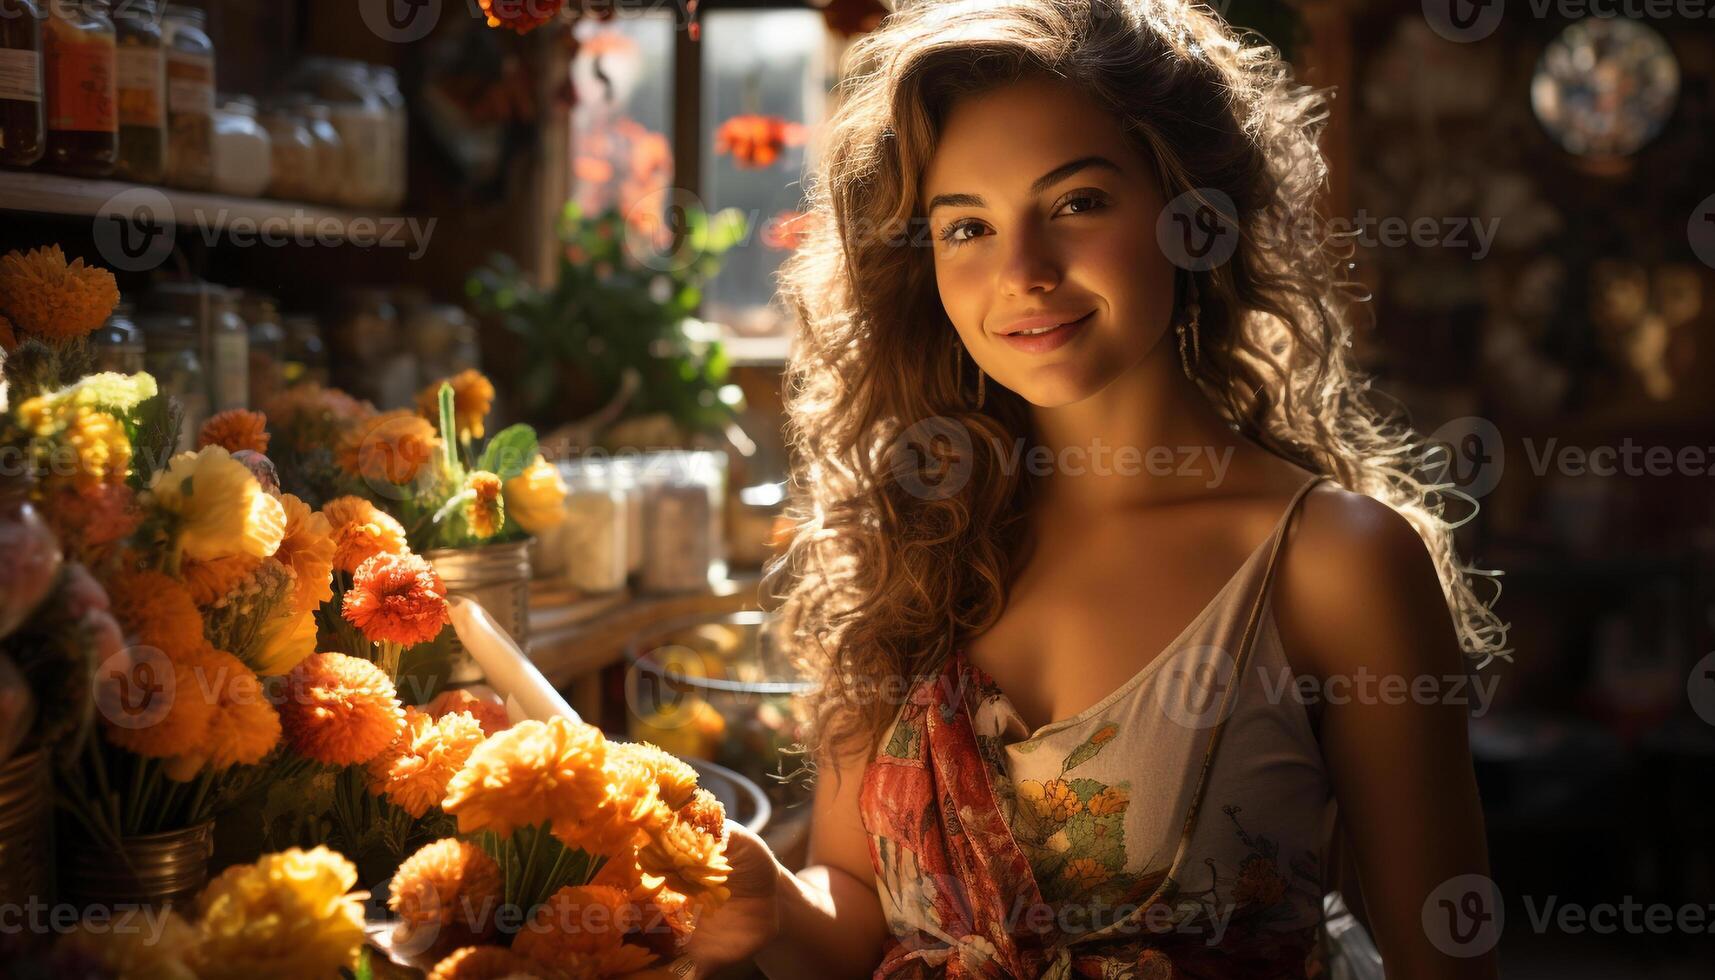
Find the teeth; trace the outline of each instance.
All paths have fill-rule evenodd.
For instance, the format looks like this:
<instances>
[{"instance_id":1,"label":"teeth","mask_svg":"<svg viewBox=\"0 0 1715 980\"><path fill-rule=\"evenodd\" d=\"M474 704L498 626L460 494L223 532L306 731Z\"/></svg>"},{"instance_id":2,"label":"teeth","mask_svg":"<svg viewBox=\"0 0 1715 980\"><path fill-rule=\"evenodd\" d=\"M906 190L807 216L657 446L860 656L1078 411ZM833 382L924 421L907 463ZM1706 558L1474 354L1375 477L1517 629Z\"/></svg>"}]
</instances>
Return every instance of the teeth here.
<instances>
[{"instance_id":1,"label":"teeth","mask_svg":"<svg viewBox=\"0 0 1715 980\"><path fill-rule=\"evenodd\" d=\"M1014 335L1024 336L1039 335L1057 329L1064 324L1030 330L1018 331Z\"/></svg>"}]
</instances>

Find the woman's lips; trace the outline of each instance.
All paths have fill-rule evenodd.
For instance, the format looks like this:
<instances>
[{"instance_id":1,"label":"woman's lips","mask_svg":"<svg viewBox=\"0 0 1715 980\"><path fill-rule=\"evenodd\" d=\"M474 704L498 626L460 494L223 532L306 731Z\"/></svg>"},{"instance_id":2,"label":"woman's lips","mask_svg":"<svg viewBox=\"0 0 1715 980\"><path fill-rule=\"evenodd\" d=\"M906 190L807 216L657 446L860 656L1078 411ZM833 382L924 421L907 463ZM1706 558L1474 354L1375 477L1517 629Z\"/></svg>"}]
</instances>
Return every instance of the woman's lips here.
<instances>
[{"instance_id":1,"label":"woman's lips","mask_svg":"<svg viewBox=\"0 0 1715 980\"><path fill-rule=\"evenodd\" d=\"M1030 353L1045 353L1055 350L1069 342L1079 335L1093 317L1093 311L1074 321L1061 325L1047 332L1032 334L1000 334L1000 339L1018 350Z\"/></svg>"}]
</instances>

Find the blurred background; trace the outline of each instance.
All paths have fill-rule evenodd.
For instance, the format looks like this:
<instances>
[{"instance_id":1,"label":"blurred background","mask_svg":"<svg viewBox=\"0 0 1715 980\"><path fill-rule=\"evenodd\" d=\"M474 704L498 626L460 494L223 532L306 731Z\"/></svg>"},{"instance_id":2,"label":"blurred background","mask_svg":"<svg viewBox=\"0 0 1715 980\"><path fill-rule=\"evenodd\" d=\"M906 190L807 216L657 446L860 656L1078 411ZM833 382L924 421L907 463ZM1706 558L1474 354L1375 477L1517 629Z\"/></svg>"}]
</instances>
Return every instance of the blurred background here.
<instances>
[{"instance_id":1,"label":"blurred background","mask_svg":"<svg viewBox=\"0 0 1715 980\"><path fill-rule=\"evenodd\" d=\"M848 46L890 9L883 0L534 3L547 22L526 32L490 28L474 1L69 2L46 17L46 0L0 0L0 50L93 45L120 83L104 132L87 127L71 73L41 77L47 120L19 111L0 77L0 252L50 242L117 273L126 304L96 339L105 364L156 373L193 415L255 405L306 381L339 386L384 408L408 404L424 383L472 367L495 380L502 420L533 422L569 488L566 524L532 542L528 581L507 581L533 660L589 720L725 766L781 854L802 860L807 824L802 790L769 775L792 767L790 697L802 687L769 646L757 571L781 541L780 373L792 332L772 277L792 248L802 184ZM1508 905L1501 960L1507 977L1709 976L1715 915L1715 610L1715 494L1715 69L1715 4L1560 0L1231 0L1213 6L1283 47L1306 81L1336 90L1323 147L1332 169L1324 213L1354 235L1353 274L1373 296L1356 350L1364 366L1448 452L1448 477L1481 504L1458 539L1467 561L1494 570L1515 659L1471 721L1495 878ZM1619 915L1614 928L1568 928L1551 910L1627 905L1698 911L1664 930Z\"/></svg>"}]
</instances>

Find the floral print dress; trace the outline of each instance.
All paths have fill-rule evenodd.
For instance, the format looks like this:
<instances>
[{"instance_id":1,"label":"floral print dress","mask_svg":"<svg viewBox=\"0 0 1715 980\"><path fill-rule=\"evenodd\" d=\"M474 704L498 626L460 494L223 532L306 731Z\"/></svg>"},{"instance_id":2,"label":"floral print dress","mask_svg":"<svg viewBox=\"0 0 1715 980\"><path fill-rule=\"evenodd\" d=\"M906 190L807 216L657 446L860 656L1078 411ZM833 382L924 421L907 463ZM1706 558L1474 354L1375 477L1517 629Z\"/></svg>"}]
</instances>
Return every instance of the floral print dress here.
<instances>
[{"instance_id":1,"label":"floral print dress","mask_svg":"<svg viewBox=\"0 0 1715 980\"><path fill-rule=\"evenodd\" d=\"M1265 596L1288 520L1317 477L1304 484L1268 539L1174 642L1116 691L1077 715L1030 732L992 678L956 651L938 674L917 682L864 772L859 806L890 934L876 978L1297 978L1321 976L1322 852L1334 824L1333 796L1305 708L1296 698Z\"/></svg>"}]
</instances>

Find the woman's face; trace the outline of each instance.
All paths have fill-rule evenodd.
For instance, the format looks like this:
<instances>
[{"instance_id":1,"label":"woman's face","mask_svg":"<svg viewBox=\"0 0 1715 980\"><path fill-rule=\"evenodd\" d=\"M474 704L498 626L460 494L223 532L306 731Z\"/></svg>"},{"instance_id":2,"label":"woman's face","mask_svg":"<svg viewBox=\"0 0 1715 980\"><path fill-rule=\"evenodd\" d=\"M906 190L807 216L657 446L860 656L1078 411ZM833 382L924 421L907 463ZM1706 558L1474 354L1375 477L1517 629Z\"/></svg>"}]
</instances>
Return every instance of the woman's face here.
<instances>
[{"instance_id":1,"label":"woman's face","mask_svg":"<svg viewBox=\"0 0 1715 980\"><path fill-rule=\"evenodd\" d=\"M1056 407L1084 400L1138 364L1161 340L1171 324L1174 269L1156 243L1155 228L1164 205L1153 168L1126 144L1113 117L1074 87L1050 78L1021 81L959 102L950 112L922 185L939 296L968 351L991 378L1038 407ZM1077 321L1031 337L1030 330Z\"/></svg>"}]
</instances>

